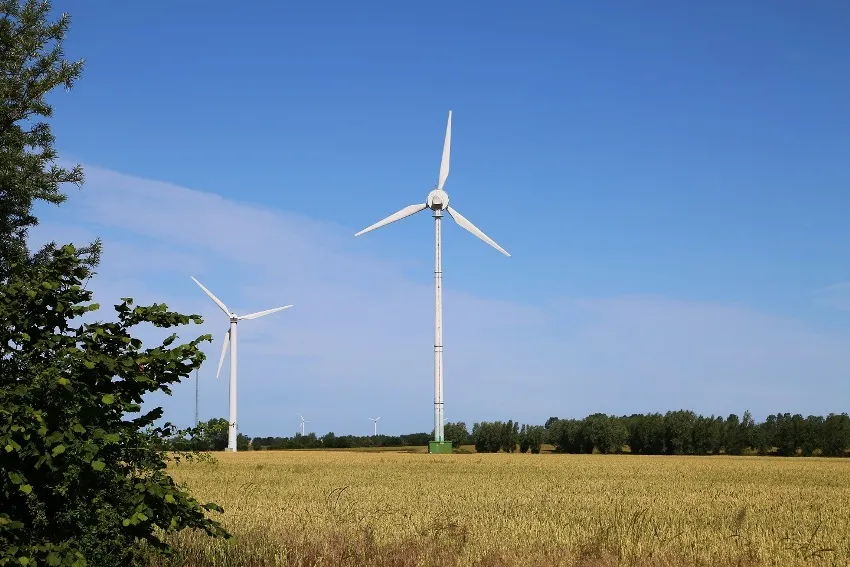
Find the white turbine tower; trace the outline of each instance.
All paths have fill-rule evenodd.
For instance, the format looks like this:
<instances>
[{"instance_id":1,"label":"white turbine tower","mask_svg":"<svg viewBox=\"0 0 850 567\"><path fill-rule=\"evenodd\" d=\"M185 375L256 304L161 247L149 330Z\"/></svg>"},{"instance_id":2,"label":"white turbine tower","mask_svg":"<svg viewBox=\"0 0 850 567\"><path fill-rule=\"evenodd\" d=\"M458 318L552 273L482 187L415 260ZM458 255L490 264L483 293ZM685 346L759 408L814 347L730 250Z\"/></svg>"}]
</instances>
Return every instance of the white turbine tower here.
<instances>
[{"instance_id":1,"label":"white turbine tower","mask_svg":"<svg viewBox=\"0 0 850 567\"><path fill-rule=\"evenodd\" d=\"M370 420L374 422L374 435L377 436L377 430L378 420L380 420L380 417L376 417L378 418L369 418Z\"/></svg>"},{"instance_id":2,"label":"white turbine tower","mask_svg":"<svg viewBox=\"0 0 850 567\"><path fill-rule=\"evenodd\" d=\"M240 316L228 309L226 305L196 279L192 277L193 281L222 309L229 319L229 328L225 336L221 352L216 378L219 377L228 347L231 349L230 364L229 393L229 430L227 451L237 451L237 323L242 320L254 319L292 307L292 305L288 305L246 315Z\"/></svg>"},{"instance_id":3,"label":"white turbine tower","mask_svg":"<svg viewBox=\"0 0 850 567\"><path fill-rule=\"evenodd\" d=\"M451 452L451 443L444 440L443 399L443 377L442 310L441 228L442 211L447 211L457 224L507 256L511 255L475 226L454 208L449 206L449 197L443 189L449 173L452 111L449 111L448 120L438 183L436 188L429 193L424 204L416 204L408 206L359 232L355 236L361 235L427 209L432 209L435 222L435 329L434 352L434 418L435 440L429 444L429 452L434 453Z\"/></svg>"},{"instance_id":4,"label":"white turbine tower","mask_svg":"<svg viewBox=\"0 0 850 567\"><path fill-rule=\"evenodd\" d=\"M305 420L302 414L299 414L300 418L300 422L301 434L303 437L305 434L305 423L309 423L309 420Z\"/></svg>"}]
</instances>

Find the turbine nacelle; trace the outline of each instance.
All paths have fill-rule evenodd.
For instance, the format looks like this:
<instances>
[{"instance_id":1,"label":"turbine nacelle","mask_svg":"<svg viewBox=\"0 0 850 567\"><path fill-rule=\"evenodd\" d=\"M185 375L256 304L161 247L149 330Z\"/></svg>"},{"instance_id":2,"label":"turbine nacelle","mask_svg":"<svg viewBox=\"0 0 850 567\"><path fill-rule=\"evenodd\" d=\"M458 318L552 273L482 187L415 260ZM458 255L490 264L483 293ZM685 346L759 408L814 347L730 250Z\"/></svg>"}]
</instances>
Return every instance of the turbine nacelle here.
<instances>
[{"instance_id":1,"label":"turbine nacelle","mask_svg":"<svg viewBox=\"0 0 850 567\"><path fill-rule=\"evenodd\" d=\"M439 180L436 188L429 193L424 203L410 205L356 233L355 236L359 236L430 208L433 212L446 211L459 226L472 234L505 255L510 256L508 252L487 236L454 208L449 208L449 196L443 189L449 173L451 137L451 111L450 111L447 125L446 134L441 163ZM433 215L437 218L441 215Z\"/></svg>"},{"instance_id":2,"label":"turbine nacelle","mask_svg":"<svg viewBox=\"0 0 850 567\"><path fill-rule=\"evenodd\" d=\"M449 200L448 194L442 189L435 189L428 194L426 201L426 207L434 211L445 210L448 208Z\"/></svg>"}]
</instances>

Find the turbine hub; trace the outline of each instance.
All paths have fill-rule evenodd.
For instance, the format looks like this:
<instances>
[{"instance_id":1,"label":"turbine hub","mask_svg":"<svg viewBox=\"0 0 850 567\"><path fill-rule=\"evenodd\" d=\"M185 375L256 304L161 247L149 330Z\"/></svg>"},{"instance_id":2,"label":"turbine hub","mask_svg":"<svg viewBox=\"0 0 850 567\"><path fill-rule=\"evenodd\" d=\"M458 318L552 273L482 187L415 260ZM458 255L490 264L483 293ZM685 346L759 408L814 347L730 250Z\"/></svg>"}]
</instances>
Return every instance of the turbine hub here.
<instances>
[{"instance_id":1,"label":"turbine hub","mask_svg":"<svg viewBox=\"0 0 850 567\"><path fill-rule=\"evenodd\" d=\"M445 210L448 206L449 202L449 198L446 192L439 189L435 189L429 193L426 201L427 207L434 211L441 210Z\"/></svg>"}]
</instances>

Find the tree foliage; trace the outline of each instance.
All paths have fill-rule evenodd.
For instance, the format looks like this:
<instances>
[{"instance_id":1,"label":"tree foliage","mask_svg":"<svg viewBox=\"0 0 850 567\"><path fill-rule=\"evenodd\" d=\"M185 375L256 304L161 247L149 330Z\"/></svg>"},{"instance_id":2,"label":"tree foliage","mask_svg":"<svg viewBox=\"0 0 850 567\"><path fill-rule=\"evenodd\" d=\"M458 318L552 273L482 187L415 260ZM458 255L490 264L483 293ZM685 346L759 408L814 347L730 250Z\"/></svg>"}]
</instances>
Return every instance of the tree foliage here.
<instances>
[{"instance_id":1,"label":"tree foliage","mask_svg":"<svg viewBox=\"0 0 850 567\"><path fill-rule=\"evenodd\" d=\"M63 14L54 22L49 21L50 3L45 1L0 0L0 281L7 279L11 264L31 261L26 241L28 230L38 222L31 209L37 200L59 205L67 198L61 190L61 184L70 183L80 185L83 181L82 169L78 166L68 169L56 164L57 154L50 126L44 119L52 117L52 108L45 100L46 95L61 85L69 90L82 72L83 61L70 62L64 59L62 45L70 23L69 15ZM40 259L49 255L50 248L34 259Z\"/></svg>"},{"instance_id":2,"label":"tree foliage","mask_svg":"<svg viewBox=\"0 0 850 567\"><path fill-rule=\"evenodd\" d=\"M152 548L168 551L159 534L194 527L216 536L228 535L218 523L206 517L205 511L221 509L214 504L200 504L169 477L161 439L174 433L172 425L154 426L163 413L160 407L140 414L143 397L155 391L170 393L170 385L188 376L205 358L197 345L212 338L207 335L174 347L177 334L171 334L158 347L146 348L130 333L144 322L165 329L202 321L199 317L170 312L164 305L135 306L128 297L115 307L117 322L78 323L79 319L97 309L83 283L92 273L74 247L69 245L53 251L49 260L37 266L13 264L8 282L0 290L0 392L0 540L0 564L13 559L19 563L57 564L116 564L136 558L141 549L137 542L145 542Z\"/></svg>"},{"instance_id":3,"label":"tree foliage","mask_svg":"<svg viewBox=\"0 0 850 567\"><path fill-rule=\"evenodd\" d=\"M717 454L741 455L752 454L787 456L820 454L826 456L846 456L850 446L850 417L846 414L830 414L826 417L793 415L787 413L770 415L761 423L756 423L748 410L740 417L732 413L726 418L715 416L700 416L691 411L680 410L646 415L636 414L621 417L593 414L581 420L559 419L549 422L546 439L558 452L577 453L614 453L625 449L635 454L671 455L682 454L702 455Z\"/></svg>"}]
</instances>

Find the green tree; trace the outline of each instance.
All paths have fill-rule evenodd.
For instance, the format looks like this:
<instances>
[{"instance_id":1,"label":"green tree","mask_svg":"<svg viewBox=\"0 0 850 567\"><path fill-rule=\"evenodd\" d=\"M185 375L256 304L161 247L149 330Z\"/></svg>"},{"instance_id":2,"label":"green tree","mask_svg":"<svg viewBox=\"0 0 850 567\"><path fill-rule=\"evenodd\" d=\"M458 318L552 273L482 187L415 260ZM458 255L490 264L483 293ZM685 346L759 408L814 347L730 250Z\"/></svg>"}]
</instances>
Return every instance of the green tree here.
<instances>
[{"instance_id":1,"label":"green tree","mask_svg":"<svg viewBox=\"0 0 850 567\"><path fill-rule=\"evenodd\" d=\"M8 279L12 264L31 261L26 241L28 230L39 222L32 212L33 203L40 201L59 205L67 198L59 187L65 183L81 185L83 181L82 169L78 166L68 169L56 165L57 154L50 126L44 119L52 117L52 108L46 101L46 96L57 87L71 88L82 71L83 61L70 62L64 59L62 46L70 23L69 15L63 14L55 21L49 21L50 3L45 1L0 0L0 282ZM39 260L49 257L51 246L33 259ZM90 256L90 261L96 261L96 256Z\"/></svg>"},{"instance_id":2,"label":"green tree","mask_svg":"<svg viewBox=\"0 0 850 567\"><path fill-rule=\"evenodd\" d=\"M170 312L163 304L136 308L128 297L115 307L117 322L79 323L75 321L98 308L83 283L93 273L73 245L54 250L41 264L12 264L9 279L0 290L0 407L0 499L0 565L7 559L24 565L29 563L55 565L84 558L92 565L113 565L136 560L143 548L136 542L146 542L148 548L169 551L160 534L195 527L215 536L228 535L218 523L206 517L206 511L221 509L214 504L201 504L176 485L166 470L165 440L174 432L171 424L155 427L163 412L159 407L138 416L144 396L157 390L170 394L170 385L186 378L205 359L197 344L212 337L208 335L178 346L172 346L178 335L172 334L156 347L146 349L130 332L142 323L165 329L202 321L200 317Z\"/></svg>"},{"instance_id":3,"label":"green tree","mask_svg":"<svg viewBox=\"0 0 850 567\"><path fill-rule=\"evenodd\" d=\"M531 425L526 427L526 438L528 443L528 447L531 453L538 454L540 453L542 445L546 433L545 426Z\"/></svg>"},{"instance_id":4,"label":"green tree","mask_svg":"<svg viewBox=\"0 0 850 567\"><path fill-rule=\"evenodd\" d=\"M823 443L821 449L825 456L841 457L845 456L847 449L850 448L850 417L845 413L840 414L829 414L824 421L823 426Z\"/></svg>"},{"instance_id":5,"label":"green tree","mask_svg":"<svg viewBox=\"0 0 850 567\"><path fill-rule=\"evenodd\" d=\"M457 447L468 444L470 435L465 422L450 422L445 424L444 429L444 438L449 441L450 441Z\"/></svg>"},{"instance_id":6,"label":"green tree","mask_svg":"<svg viewBox=\"0 0 850 567\"><path fill-rule=\"evenodd\" d=\"M523 424L520 429L519 434L519 449L522 454L527 453L530 447L530 439L528 434L529 426L525 424Z\"/></svg>"}]
</instances>

